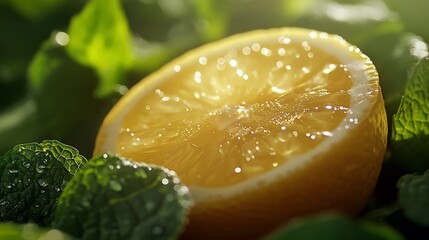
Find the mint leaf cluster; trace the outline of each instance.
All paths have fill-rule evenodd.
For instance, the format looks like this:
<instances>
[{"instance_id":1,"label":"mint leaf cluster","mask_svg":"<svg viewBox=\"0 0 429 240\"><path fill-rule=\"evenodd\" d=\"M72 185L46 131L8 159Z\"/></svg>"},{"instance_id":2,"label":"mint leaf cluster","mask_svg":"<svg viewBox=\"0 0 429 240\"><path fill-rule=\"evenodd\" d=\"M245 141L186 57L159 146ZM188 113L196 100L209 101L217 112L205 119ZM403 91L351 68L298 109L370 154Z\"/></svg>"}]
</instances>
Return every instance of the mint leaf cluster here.
<instances>
[{"instance_id":1,"label":"mint leaf cluster","mask_svg":"<svg viewBox=\"0 0 429 240\"><path fill-rule=\"evenodd\" d=\"M10 222L18 224L0 224L0 239L21 239L13 237L19 234L23 234L22 239L40 239L35 236L46 236L42 239L69 239L63 232L78 239L176 239L182 231L187 221L187 216L193 204L190 192L187 187L182 184L174 172L162 167L140 163L114 155L106 154L94 157L88 161L74 148L55 140L46 140L40 143L19 144L0 157L0 222ZM24 237L31 233L34 238ZM33 223L33 225L19 225L19 224ZM36 224L45 228L40 230ZM48 237L53 233L55 238Z\"/></svg>"}]
</instances>

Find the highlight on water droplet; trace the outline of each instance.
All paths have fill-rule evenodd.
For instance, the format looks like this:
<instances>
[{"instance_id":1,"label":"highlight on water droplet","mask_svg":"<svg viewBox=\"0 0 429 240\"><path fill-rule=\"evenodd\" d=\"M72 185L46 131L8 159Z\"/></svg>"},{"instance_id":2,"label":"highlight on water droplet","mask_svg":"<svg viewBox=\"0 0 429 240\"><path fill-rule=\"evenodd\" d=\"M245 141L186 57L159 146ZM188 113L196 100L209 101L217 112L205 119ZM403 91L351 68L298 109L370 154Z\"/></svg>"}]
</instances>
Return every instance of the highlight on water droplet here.
<instances>
[{"instance_id":1,"label":"highlight on water droplet","mask_svg":"<svg viewBox=\"0 0 429 240\"><path fill-rule=\"evenodd\" d=\"M69 40L69 35L67 33L60 31L55 34L55 41L58 45L65 46L68 44L70 39Z\"/></svg>"},{"instance_id":2,"label":"highlight on water droplet","mask_svg":"<svg viewBox=\"0 0 429 240\"><path fill-rule=\"evenodd\" d=\"M163 178L161 181L161 182L163 185L167 185L169 182L170 181L166 178Z\"/></svg>"},{"instance_id":3,"label":"highlight on water droplet","mask_svg":"<svg viewBox=\"0 0 429 240\"><path fill-rule=\"evenodd\" d=\"M36 166L36 171L39 173L43 173L46 167L47 166L41 163L37 163Z\"/></svg>"},{"instance_id":4,"label":"highlight on water droplet","mask_svg":"<svg viewBox=\"0 0 429 240\"><path fill-rule=\"evenodd\" d=\"M45 187L48 186L48 182L46 180L42 179L38 179L37 181L38 183L41 187Z\"/></svg>"}]
</instances>

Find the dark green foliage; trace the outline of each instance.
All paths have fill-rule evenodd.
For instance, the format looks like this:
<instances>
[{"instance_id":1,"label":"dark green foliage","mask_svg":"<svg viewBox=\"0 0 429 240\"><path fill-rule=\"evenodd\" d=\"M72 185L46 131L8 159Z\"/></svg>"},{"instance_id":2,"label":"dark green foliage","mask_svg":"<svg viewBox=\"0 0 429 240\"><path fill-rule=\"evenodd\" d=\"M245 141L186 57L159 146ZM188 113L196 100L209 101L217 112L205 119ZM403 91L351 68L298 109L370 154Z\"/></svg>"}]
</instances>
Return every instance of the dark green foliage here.
<instances>
[{"instance_id":1,"label":"dark green foliage","mask_svg":"<svg viewBox=\"0 0 429 240\"><path fill-rule=\"evenodd\" d=\"M422 226L429 227L429 170L422 174L409 174L405 175L398 180L399 196L399 202L403 205L404 211L405 216L414 222Z\"/></svg>"},{"instance_id":2,"label":"dark green foliage","mask_svg":"<svg viewBox=\"0 0 429 240\"><path fill-rule=\"evenodd\" d=\"M79 155L78 151L74 148L56 141L50 141L46 140L41 143L31 143L18 145L4 154L0 159L0 221L7 221L19 223L31 222L46 226L51 222L59 197L64 187L70 179L87 161L83 156Z\"/></svg>"},{"instance_id":3,"label":"dark green foliage","mask_svg":"<svg viewBox=\"0 0 429 240\"><path fill-rule=\"evenodd\" d=\"M282 239L293 240L314 239L321 240L341 240L345 239L350 240L404 240L404 238L391 228L385 225L377 224L369 222L351 220L345 217L338 215L321 215L319 216L305 219L305 221L301 220L298 220L289 224L265 238L267 240L284 240Z\"/></svg>"}]
</instances>

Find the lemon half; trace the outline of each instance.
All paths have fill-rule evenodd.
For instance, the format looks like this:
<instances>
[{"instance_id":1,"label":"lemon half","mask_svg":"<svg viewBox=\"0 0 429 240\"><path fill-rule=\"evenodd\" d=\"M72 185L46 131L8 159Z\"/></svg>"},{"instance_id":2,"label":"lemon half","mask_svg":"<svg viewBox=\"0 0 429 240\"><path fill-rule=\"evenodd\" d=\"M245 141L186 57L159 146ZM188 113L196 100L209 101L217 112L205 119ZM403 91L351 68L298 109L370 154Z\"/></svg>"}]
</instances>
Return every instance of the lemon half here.
<instances>
[{"instance_id":1,"label":"lemon half","mask_svg":"<svg viewBox=\"0 0 429 240\"><path fill-rule=\"evenodd\" d=\"M385 109L376 68L366 55L339 36L313 30L296 28L281 28L255 31L240 34L197 48L172 61L134 86L113 108L104 120L97 137L94 153L112 152L139 161L161 165L175 171L184 183L190 188L196 203L190 215L190 222L184 234L186 238L214 239L229 238L258 237L294 217L326 210L333 210L356 215L363 207L376 184L387 142L387 126Z\"/></svg>"}]
</instances>

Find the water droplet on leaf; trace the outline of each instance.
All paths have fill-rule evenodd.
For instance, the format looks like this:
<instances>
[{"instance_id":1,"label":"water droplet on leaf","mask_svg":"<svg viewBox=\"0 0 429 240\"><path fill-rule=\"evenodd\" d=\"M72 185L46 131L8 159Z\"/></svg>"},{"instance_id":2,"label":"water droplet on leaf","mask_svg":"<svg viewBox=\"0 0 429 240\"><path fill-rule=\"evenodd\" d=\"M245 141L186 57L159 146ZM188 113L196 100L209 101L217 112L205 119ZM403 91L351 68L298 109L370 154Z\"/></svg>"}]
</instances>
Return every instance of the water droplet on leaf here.
<instances>
[{"instance_id":1,"label":"water droplet on leaf","mask_svg":"<svg viewBox=\"0 0 429 240\"><path fill-rule=\"evenodd\" d=\"M49 184L48 183L46 180L42 179L38 179L38 183L41 187L45 187Z\"/></svg>"}]
</instances>

